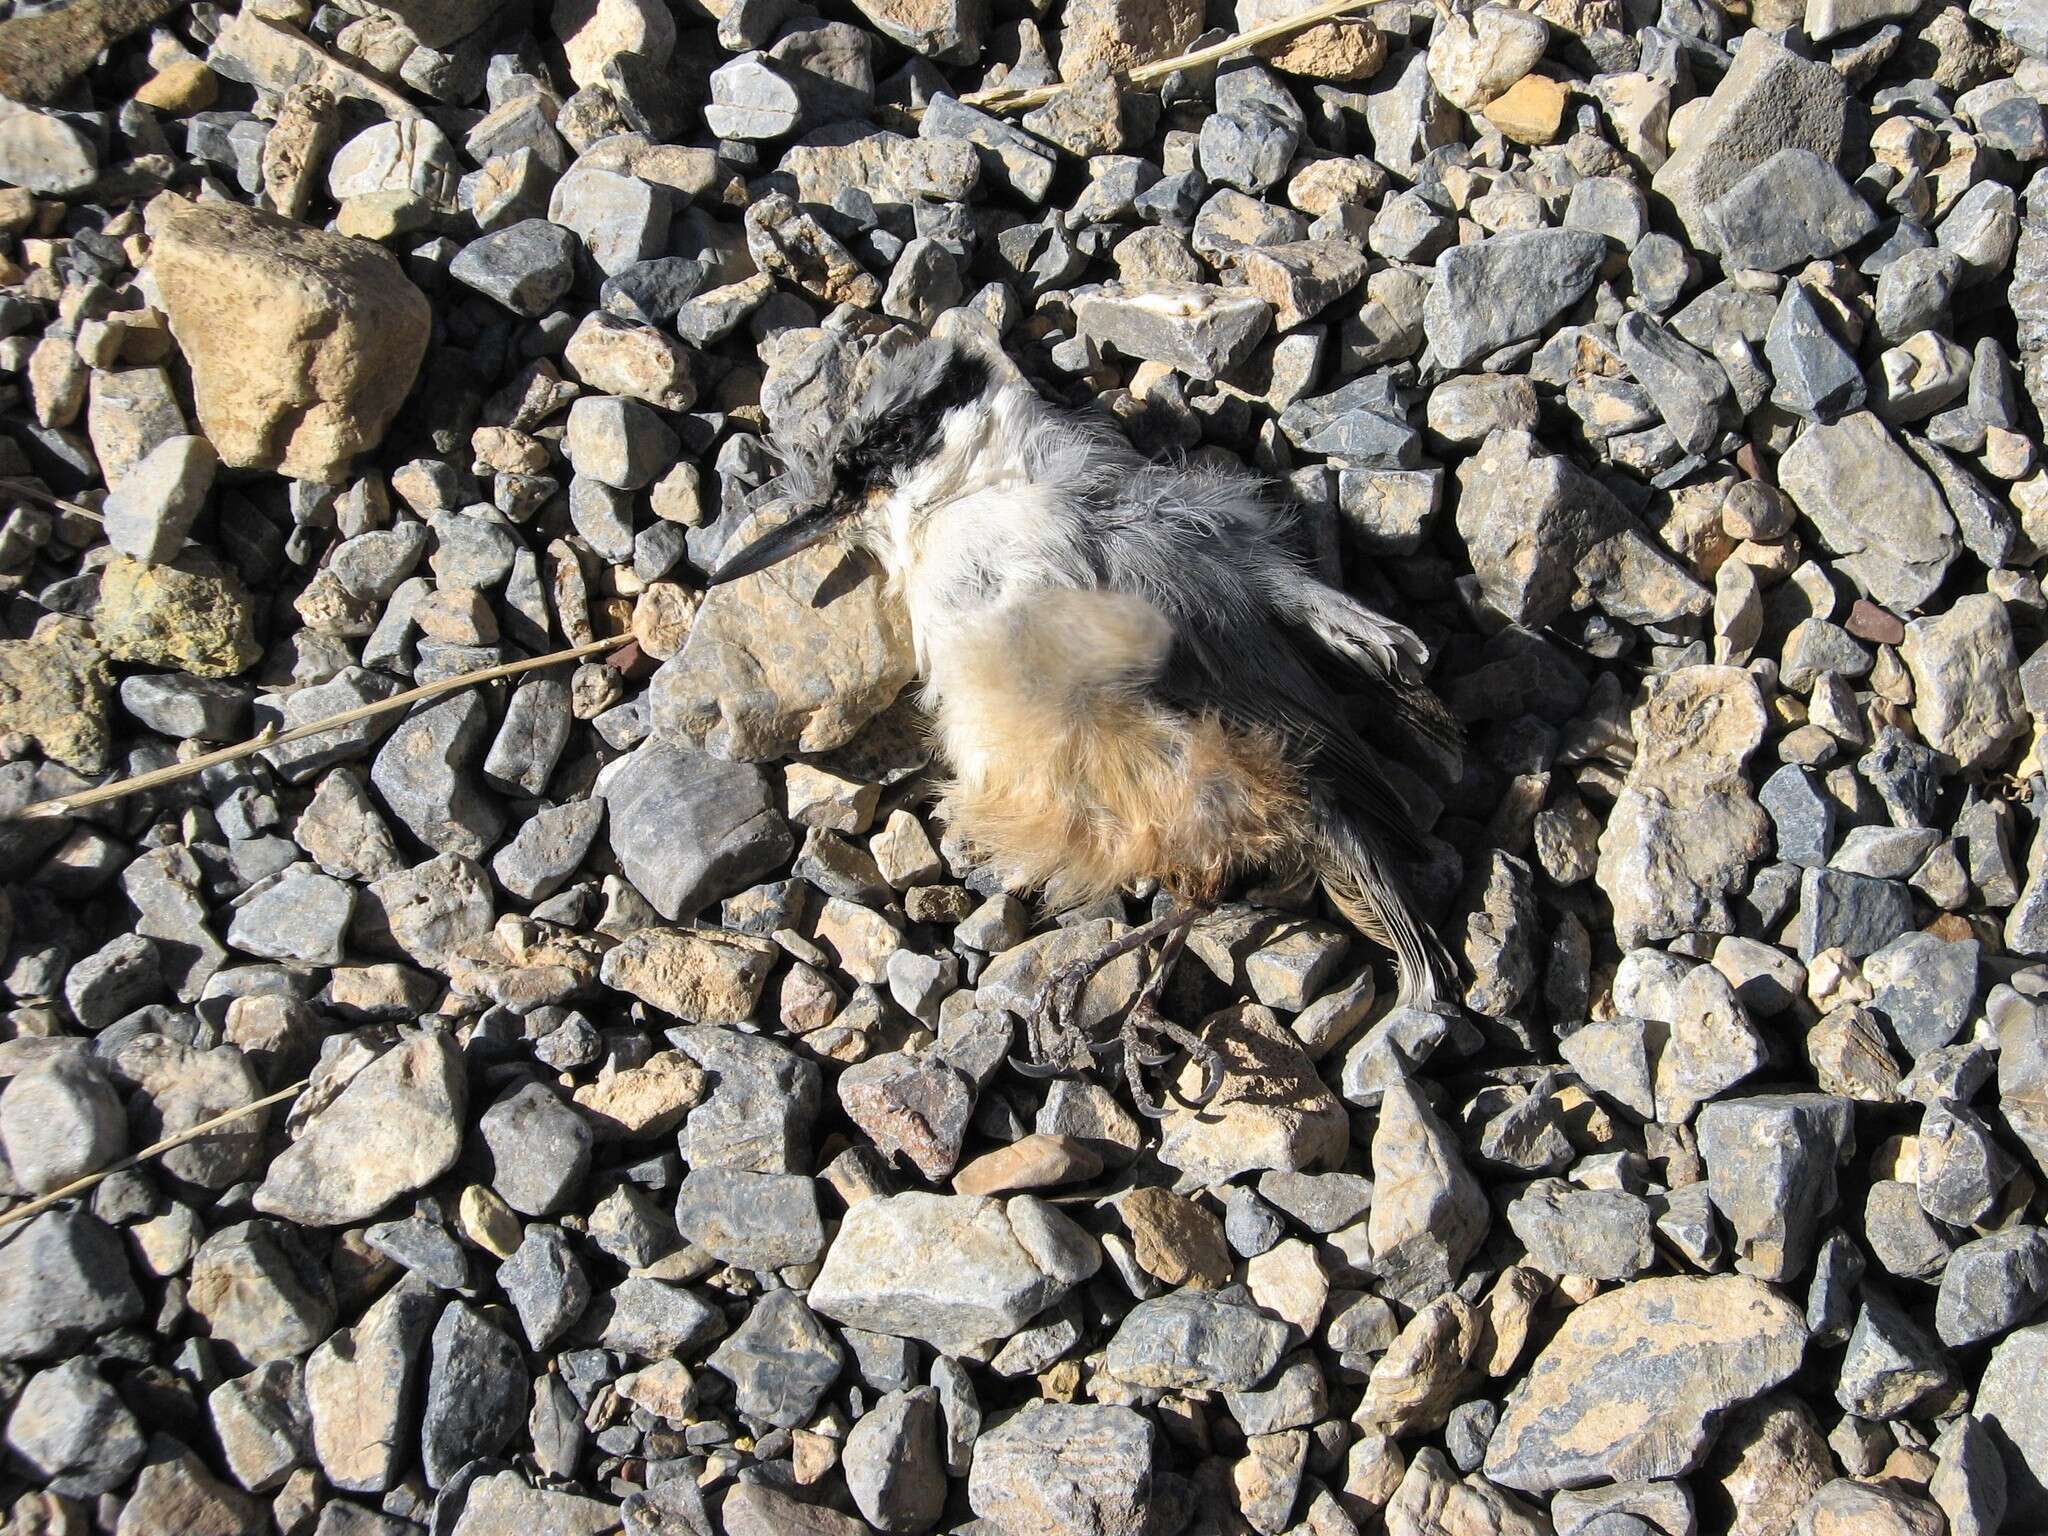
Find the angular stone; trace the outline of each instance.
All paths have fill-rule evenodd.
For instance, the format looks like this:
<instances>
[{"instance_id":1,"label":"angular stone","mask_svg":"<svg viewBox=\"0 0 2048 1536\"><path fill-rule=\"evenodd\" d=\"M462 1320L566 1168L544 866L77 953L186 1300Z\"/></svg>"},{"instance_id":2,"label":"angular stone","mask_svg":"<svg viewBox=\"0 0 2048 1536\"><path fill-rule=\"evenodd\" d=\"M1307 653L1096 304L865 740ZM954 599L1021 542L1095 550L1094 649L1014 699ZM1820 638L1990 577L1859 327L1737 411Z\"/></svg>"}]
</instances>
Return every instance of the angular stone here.
<instances>
[{"instance_id":1,"label":"angular stone","mask_svg":"<svg viewBox=\"0 0 2048 1536\"><path fill-rule=\"evenodd\" d=\"M1854 1151L1854 1121L1850 1101L1822 1094L1790 1093L1711 1103L1699 1115L1698 1134L1711 1200L1734 1230L1737 1268L1772 1281L1788 1280L1805 1270L1819 1237L1819 1224L1836 1203L1835 1169Z\"/></svg>"},{"instance_id":2,"label":"angular stone","mask_svg":"<svg viewBox=\"0 0 2048 1536\"><path fill-rule=\"evenodd\" d=\"M1700 216L1703 239L1727 267L1781 272L1840 253L1877 230L1878 216L1829 161L1805 148L1784 148L1742 175L1725 193L1704 208Z\"/></svg>"},{"instance_id":3,"label":"angular stone","mask_svg":"<svg viewBox=\"0 0 2048 1536\"><path fill-rule=\"evenodd\" d=\"M1702 1464L1721 1415L1790 1376L1801 1364L1807 1334L1798 1310L1768 1286L1746 1277L1642 1279L1596 1297L1572 1311L1508 1399L1486 1452L1485 1473L1493 1482L1532 1493L1610 1481L1683 1476Z\"/></svg>"},{"instance_id":4,"label":"angular stone","mask_svg":"<svg viewBox=\"0 0 2048 1536\"><path fill-rule=\"evenodd\" d=\"M1165 364L1198 379L1211 380L1240 366L1272 327L1272 307L1257 295L1197 284L1155 282L1139 287L1111 284L1077 294L1074 318L1082 333L1137 359Z\"/></svg>"},{"instance_id":5,"label":"angular stone","mask_svg":"<svg viewBox=\"0 0 2048 1536\"><path fill-rule=\"evenodd\" d=\"M1956 525L1935 484L1870 412L1856 412L1834 423L1808 428L1779 460L1778 481L1840 561L1836 562L1874 601L1901 614L1915 609L1936 590L1956 552Z\"/></svg>"},{"instance_id":6,"label":"angular stone","mask_svg":"<svg viewBox=\"0 0 2048 1536\"><path fill-rule=\"evenodd\" d=\"M1605 237L1587 230L1555 229L1500 234L1446 251L1437 259L1435 279L1423 308L1423 323L1432 356L1447 368L1462 369L1511 344L1537 336L1589 291L1610 248Z\"/></svg>"},{"instance_id":7,"label":"angular stone","mask_svg":"<svg viewBox=\"0 0 2048 1536\"><path fill-rule=\"evenodd\" d=\"M992 1198L910 1193L864 1199L849 1209L809 1295L812 1306L830 1318L869 1331L919 1339L947 1352L961 1351L990 1340L1005 1339L1095 1271L1100 1262L1100 1248L1064 1216L1027 1195L1004 1202Z\"/></svg>"},{"instance_id":8,"label":"angular stone","mask_svg":"<svg viewBox=\"0 0 2048 1536\"><path fill-rule=\"evenodd\" d=\"M352 457L377 445L412 384L426 350L430 307L390 254L368 242L329 233L226 202L151 204L151 267L174 335L191 367L199 422L222 462L234 467L273 469L297 479L338 482Z\"/></svg>"},{"instance_id":9,"label":"angular stone","mask_svg":"<svg viewBox=\"0 0 2048 1536\"><path fill-rule=\"evenodd\" d=\"M372 1217L401 1194L423 1187L451 1167L461 1151L465 1086L460 1053L445 1034L422 1034L391 1048L355 1075L339 1093L311 1118L296 1141L273 1162L253 1201L258 1210L312 1226L338 1226Z\"/></svg>"},{"instance_id":10,"label":"angular stone","mask_svg":"<svg viewBox=\"0 0 2048 1536\"><path fill-rule=\"evenodd\" d=\"M1032 1402L984 1432L976 1442L967 1493L973 1513L1006 1531L1042 1531L1048 1536L1145 1536L1152 1529L1155 1504L1153 1469L1158 1450L1157 1433L1150 1419L1128 1407L1039 1401Z\"/></svg>"}]
</instances>

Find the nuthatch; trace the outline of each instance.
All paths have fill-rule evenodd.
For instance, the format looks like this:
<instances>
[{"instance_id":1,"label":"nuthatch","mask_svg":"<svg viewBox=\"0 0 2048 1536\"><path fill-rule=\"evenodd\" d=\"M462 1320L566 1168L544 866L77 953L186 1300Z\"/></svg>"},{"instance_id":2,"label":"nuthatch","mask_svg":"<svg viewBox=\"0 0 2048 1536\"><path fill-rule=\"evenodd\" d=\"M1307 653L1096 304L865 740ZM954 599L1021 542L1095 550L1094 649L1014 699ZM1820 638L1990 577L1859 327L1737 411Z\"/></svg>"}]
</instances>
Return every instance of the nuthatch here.
<instances>
[{"instance_id":1,"label":"nuthatch","mask_svg":"<svg viewBox=\"0 0 2048 1536\"><path fill-rule=\"evenodd\" d=\"M1417 676L1426 651L1414 633L1317 578L1288 542L1290 514L1266 497L1254 476L1149 462L1112 428L1054 407L974 351L926 341L881 358L867 389L825 428L782 446L787 471L772 489L794 512L718 568L714 583L749 575L829 537L866 549L906 606L937 745L950 775L939 811L961 842L1015 890L1039 889L1057 906L1089 901L1152 878L1175 900L1172 910L1050 978L1027 1023L1032 1072L1080 1070L1093 1050L1119 1046L1136 1105L1157 1115L1140 1071L1182 1048L1205 1067L1205 1100L1221 1080L1221 1057L1158 1009L1160 987L1192 924L1246 875L1313 876L1354 927L1394 951L1402 1006L1436 1008L1454 974L1447 953L1413 910L1391 861L1418 848L1415 821L1327 677L1340 674L1385 731L1454 744L1456 728ZM1092 1045L1079 1023L1081 991L1103 963L1160 940L1162 952L1113 1041Z\"/></svg>"}]
</instances>

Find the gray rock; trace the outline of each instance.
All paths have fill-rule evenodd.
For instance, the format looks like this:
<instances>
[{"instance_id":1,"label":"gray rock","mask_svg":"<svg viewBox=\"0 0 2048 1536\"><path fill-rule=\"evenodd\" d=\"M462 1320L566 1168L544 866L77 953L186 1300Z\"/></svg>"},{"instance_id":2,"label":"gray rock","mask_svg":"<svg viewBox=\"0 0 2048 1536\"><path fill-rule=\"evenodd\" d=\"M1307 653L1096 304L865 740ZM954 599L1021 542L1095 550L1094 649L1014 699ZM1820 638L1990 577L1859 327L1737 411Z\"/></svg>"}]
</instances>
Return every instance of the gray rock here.
<instances>
[{"instance_id":1,"label":"gray rock","mask_svg":"<svg viewBox=\"0 0 2048 1536\"><path fill-rule=\"evenodd\" d=\"M432 1332L421 1428L421 1467L429 1487L442 1488L471 1460L495 1455L523 1425L529 1396L528 1368L517 1344L478 1310L462 1300L447 1305Z\"/></svg>"},{"instance_id":2,"label":"gray rock","mask_svg":"<svg viewBox=\"0 0 2048 1536\"><path fill-rule=\"evenodd\" d=\"M580 239L598 268L608 276L663 253L672 213L672 195L668 189L619 172L577 164L556 182L549 198L547 221L570 230Z\"/></svg>"},{"instance_id":3,"label":"gray rock","mask_svg":"<svg viewBox=\"0 0 2048 1536\"><path fill-rule=\"evenodd\" d=\"M378 1223L364 1229L364 1240L371 1248L443 1290L463 1290L471 1287L469 1252L445 1226L418 1216L405 1219Z\"/></svg>"},{"instance_id":4,"label":"gray rock","mask_svg":"<svg viewBox=\"0 0 2048 1536\"><path fill-rule=\"evenodd\" d=\"M1609 1291L1574 1309L1508 1398L1484 1459L1488 1480L1530 1493L1609 1482L1682 1476L1703 1462L1722 1414L1790 1376L1801 1364L1807 1335L1797 1309L1770 1287L1743 1276L1645 1279ZM1627 1405L1621 1429L1593 1427L1613 1424L1618 1404Z\"/></svg>"},{"instance_id":5,"label":"gray rock","mask_svg":"<svg viewBox=\"0 0 2048 1536\"><path fill-rule=\"evenodd\" d=\"M1916 1058L1955 1039L1977 1011L1979 946L1974 939L1951 943L1924 933L1911 933L1897 938L1865 959L1864 975L1875 990L1870 1005L1884 1015L1905 1054Z\"/></svg>"},{"instance_id":6,"label":"gray rock","mask_svg":"<svg viewBox=\"0 0 2048 1536\"><path fill-rule=\"evenodd\" d=\"M1986 1219L2018 1168L2016 1160L1997 1141L1984 1121L1963 1105L1938 1101L1927 1106L1921 1125L1916 1186L1922 1206L1929 1215L1952 1226L1967 1227Z\"/></svg>"},{"instance_id":7,"label":"gray rock","mask_svg":"<svg viewBox=\"0 0 2048 1536\"><path fill-rule=\"evenodd\" d=\"M1577 1189L1558 1179L1543 1179L1529 1186L1506 1210L1507 1222L1529 1253L1529 1262L1550 1275L1578 1274L1604 1280L1631 1280L1655 1263L1649 1202L1622 1191Z\"/></svg>"},{"instance_id":8,"label":"gray rock","mask_svg":"<svg viewBox=\"0 0 2048 1536\"><path fill-rule=\"evenodd\" d=\"M515 1252L497 1268L497 1281L513 1305L530 1347L537 1351L547 1349L576 1325L591 1302L592 1288L586 1271L559 1227L544 1223L529 1223Z\"/></svg>"},{"instance_id":9,"label":"gray rock","mask_svg":"<svg viewBox=\"0 0 2048 1536\"><path fill-rule=\"evenodd\" d=\"M626 876L656 910L669 919L685 917L740 890L786 863L792 850L789 828L770 798L766 776L758 768L674 746L655 737L617 762L600 782L612 850Z\"/></svg>"},{"instance_id":10,"label":"gray rock","mask_svg":"<svg viewBox=\"0 0 2048 1536\"><path fill-rule=\"evenodd\" d=\"M1587 230L1560 229L1501 234L1447 250L1436 261L1436 275L1423 309L1423 324L1433 357L1447 368L1462 369L1507 346L1538 335L1589 291L1610 249L1605 237Z\"/></svg>"},{"instance_id":11,"label":"gray rock","mask_svg":"<svg viewBox=\"0 0 2048 1536\"><path fill-rule=\"evenodd\" d=\"M143 1459L147 1443L133 1414L87 1359L75 1357L30 1376L12 1406L5 1433L7 1448L27 1467L40 1486L68 1499L88 1499L112 1492L126 1482Z\"/></svg>"},{"instance_id":12,"label":"gray rock","mask_svg":"<svg viewBox=\"0 0 2048 1536\"><path fill-rule=\"evenodd\" d=\"M1835 1170L1854 1150L1854 1118L1849 1100L1816 1093L1789 1093L1712 1103L1700 1112L1697 1129L1710 1198L1734 1231L1737 1268L1773 1282L1789 1279L1806 1269L1819 1237L1819 1223L1836 1204Z\"/></svg>"},{"instance_id":13,"label":"gray rock","mask_svg":"<svg viewBox=\"0 0 2048 1536\"><path fill-rule=\"evenodd\" d=\"M278 1487L297 1468L310 1463L309 1425L301 1369L298 1361L275 1361L216 1387L206 1400L214 1430L231 1475L244 1487L257 1493Z\"/></svg>"},{"instance_id":14,"label":"gray rock","mask_svg":"<svg viewBox=\"0 0 2048 1536\"><path fill-rule=\"evenodd\" d=\"M886 1393L849 1431L841 1461L850 1493L863 1518L880 1530L898 1532L927 1530L942 1516L947 1494L947 1474L942 1446L939 1394L930 1386Z\"/></svg>"},{"instance_id":15,"label":"gray rock","mask_svg":"<svg viewBox=\"0 0 2048 1536\"><path fill-rule=\"evenodd\" d=\"M465 692L421 707L393 731L375 757L370 780L386 807L411 833L434 852L478 859L488 853L503 829L504 813L477 781L474 772L489 730L489 705L479 693Z\"/></svg>"},{"instance_id":16,"label":"gray rock","mask_svg":"<svg viewBox=\"0 0 2048 1536\"><path fill-rule=\"evenodd\" d=\"M115 1161L127 1148L127 1117L113 1087L101 1070L80 1054L66 1053L13 1076L0 1098L0 1139L14 1183L29 1194L45 1194Z\"/></svg>"},{"instance_id":17,"label":"gray rock","mask_svg":"<svg viewBox=\"0 0 2048 1536\"><path fill-rule=\"evenodd\" d=\"M579 241L577 231L546 219L529 218L490 233L464 247L447 268L450 276L523 316L538 317L553 308L574 282Z\"/></svg>"},{"instance_id":18,"label":"gray rock","mask_svg":"<svg viewBox=\"0 0 2048 1536\"><path fill-rule=\"evenodd\" d=\"M1874 414L1858 411L1834 423L1808 428L1779 460L1779 484L1814 525L1826 547L1840 557L1837 565L1877 602L1900 613L1918 608L1938 587L1956 553L1956 524L1933 481L1893 438Z\"/></svg>"},{"instance_id":19,"label":"gray rock","mask_svg":"<svg viewBox=\"0 0 2048 1536\"><path fill-rule=\"evenodd\" d=\"M514 1211L531 1216L546 1215L558 1209L578 1191L590 1167L593 1135L586 1118L540 1083L530 1083L490 1107L479 1119L479 1135L490 1156L489 1185Z\"/></svg>"},{"instance_id":20,"label":"gray rock","mask_svg":"<svg viewBox=\"0 0 2048 1536\"><path fill-rule=\"evenodd\" d=\"M104 505L104 520L109 544L132 558L152 564L167 563L177 556L193 523L206 502L219 461L211 445L203 436L179 435L161 440L121 475Z\"/></svg>"},{"instance_id":21,"label":"gray rock","mask_svg":"<svg viewBox=\"0 0 2048 1536\"><path fill-rule=\"evenodd\" d=\"M355 888L308 865L296 865L248 899L237 910L226 935L230 946L260 958L324 965L340 964L346 955L346 936L356 903Z\"/></svg>"},{"instance_id":22,"label":"gray rock","mask_svg":"<svg viewBox=\"0 0 2048 1536\"><path fill-rule=\"evenodd\" d=\"M1048 146L1010 123L966 105L942 91L931 97L919 122L918 138L929 141L963 141L973 147L981 162L983 178L995 188L1011 192L1032 206L1043 202L1050 188L1058 159Z\"/></svg>"},{"instance_id":23,"label":"gray rock","mask_svg":"<svg viewBox=\"0 0 2048 1536\"><path fill-rule=\"evenodd\" d=\"M1240 366L1272 327L1272 311L1267 302L1248 293L1199 284L1154 282L1139 286L1110 284L1078 294L1075 301L1075 319L1081 333L1133 358L1166 364L1200 380L1211 380Z\"/></svg>"},{"instance_id":24,"label":"gray rock","mask_svg":"<svg viewBox=\"0 0 2048 1536\"><path fill-rule=\"evenodd\" d=\"M516 899L528 902L542 901L565 885L581 866L604 820L605 803L597 800L583 800L539 808L521 826L516 836L493 856L490 867L499 884Z\"/></svg>"},{"instance_id":25,"label":"gray rock","mask_svg":"<svg viewBox=\"0 0 2048 1536\"><path fill-rule=\"evenodd\" d=\"M1865 1291L1863 1304L1845 1349L1836 1388L1836 1401L1847 1411L1864 1419L1885 1420L1903 1416L1919 1402L1953 1385L1941 1346L1909 1318L1900 1304L1875 1288Z\"/></svg>"},{"instance_id":26,"label":"gray rock","mask_svg":"<svg viewBox=\"0 0 2048 1536\"><path fill-rule=\"evenodd\" d=\"M101 1335L140 1318L143 1308L120 1236L85 1211L59 1206L30 1219L0 1252L0 1361L33 1360L88 1347Z\"/></svg>"},{"instance_id":27,"label":"gray rock","mask_svg":"<svg viewBox=\"0 0 2048 1536\"><path fill-rule=\"evenodd\" d=\"M380 1492L389 1487L412 1458L411 1439L418 1409L415 1388L420 1352L441 1304L430 1283L408 1274L368 1308L353 1327L340 1330L312 1351L305 1366L305 1386L313 1447L322 1473L333 1486L350 1491Z\"/></svg>"},{"instance_id":28,"label":"gray rock","mask_svg":"<svg viewBox=\"0 0 2048 1536\"><path fill-rule=\"evenodd\" d=\"M1694 350L1651 316L1632 311L1616 326L1616 339L1621 358L1648 393L1680 446L1688 453L1704 453L1719 440L1724 409L1730 406L1727 378L1716 361Z\"/></svg>"},{"instance_id":29,"label":"gray rock","mask_svg":"<svg viewBox=\"0 0 2048 1536\"><path fill-rule=\"evenodd\" d=\"M87 1031L98 1031L158 995L162 984L158 946L149 938L138 933L117 936L73 964L65 976L63 994L73 1018Z\"/></svg>"},{"instance_id":30,"label":"gray rock","mask_svg":"<svg viewBox=\"0 0 2048 1536\"><path fill-rule=\"evenodd\" d=\"M1800 58L1764 28L1745 33L1732 65L1685 133L1682 143L1652 178L1653 191L1670 201L1694 243L1712 247L1707 211L1754 168L1787 149L1807 150L1831 165L1839 160L1850 139L1849 93L1843 81L1827 64Z\"/></svg>"},{"instance_id":31,"label":"gray rock","mask_svg":"<svg viewBox=\"0 0 2048 1536\"><path fill-rule=\"evenodd\" d=\"M872 1331L920 1339L940 1349L961 1350L989 1340L1005 1339L1095 1271L1102 1257L1095 1242L1058 1211L1027 1195L1009 1199L910 1193L865 1199L851 1208L831 1244L809 1297L813 1306L830 1318Z\"/></svg>"},{"instance_id":32,"label":"gray rock","mask_svg":"<svg viewBox=\"0 0 2048 1536\"><path fill-rule=\"evenodd\" d=\"M188 1299L215 1342L252 1366L303 1355L330 1331L335 1319L335 1300L328 1275L295 1231L281 1223L261 1220L236 1223L214 1232L197 1250L190 1265Z\"/></svg>"},{"instance_id":33,"label":"gray rock","mask_svg":"<svg viewBox=\"0 0 2048 1536\"><path fill-rule=\"evenodd\" d=\"M1370 1150L1376 1186L1367 1226L1373 1268L1387 1297L1420 1303L1454 1284L1488 1228L1488 1206L1478 1182L1467 1169L1455 1137L1416 1089L1404 1083L1385 1090Z\"/></svg>"},{"instance_id":34,"label":"gray rock","mask_svg":"<svg viewBox=\"0 0 2048 1536\"><path fill-rule=\"evenodd\" d=\"M1830 422L1865 403L1866 386L1852 350L1844 346L1827 323L1806 284L1788 282L1765 339L1764 353L1772 374L1771 401L1794 414L1815 422Z\"/></svg>"},{"instance_id":35,"label":"gray rock","mask_svg":"<svg viewBox=\"0 0 2048 1536\"><path fill-rule=\"evenodd\" d=\"M791 1290L775 1290L762 1297L739 1328L709 1356L710 1367L734 1383L736 1405L741 1413L786 1428L808 1422L844 1366L845 1354L800 1295Z\"/></svg>"},{"instance_id":36,"label":"gray rock","mask_svg":"<svg viewBox=\"0 0 2048 1536\"><path fill-rule=\"evenodd\" d=\"M1152 1421L1128 1407L1039 1401L1031 1402L988 1430L976 1441L967 1499L975 1514L1003 1529L1043 1531L1048 1536L1144 1536L1151 1528L1156 1503L1153 1468L1159 1444Z\"/></svg>"},{"instance_id":37,"label":"gray rock","mask_svg":"<svg viewBox=\"0 0 2048 1536\"><path fill-rule=\"evenodd\" d=\"M1747 172L1700 213L1700 236L1726 267L1783 272L1812 260L1833 256L1866 238L1877 229L1878 217L1828 160L1796 145L1781 150Z\"/></svg>"},{"instance_id":38,"label":"gray rock","mask_svg":"<svg viewBox=\"0 0 2048 1536\"><path fill-rule=\"evenodd\" d=\"M1941 1274L1935 1309L1935 1328L1942 1342L1955 1349L1993 1338L2027 1322L2048 1300L2048 1230L2024 1225L1981 1237L1955 1248Z\"/></svg>"},{"instance_id":39,"label":"gray rock","mask_svg":"<svg viewBox=\"0 0 2048 1536\"><path fill-rule=\"evenodd\" d=\"M676 1227L682 1236L723 1263L747 1270L765 1271L812 1263L825 1251L825 1233L813 1180L802 1175L719 1168L693 1168L681 1185L675 1211Z\"/></svg>"},{"instance_id":40,"label":"gray rock","mask_svg":"<svg viewBox=\"0 0 2048 1536\"><path fill-rule=\"evenodd\" d=\"M1838 870L1809 868L1802 874L1795 944L1802 959L1810 960L1823 950L1840 947L1854 959L1873 953L1912 927L1912 891L1903 882L1875 879Z\"/></svg>"},{"instance_id":41,"label":"gray rock","mask_svg":"<svg viewBox=\"0 0 2048 1536\"><path fill-rule=\"evenodd\" d=\"M591 1314L602 1347L652 1360L671 1357L724 1331L724 1316L684 1288L647 1277L630 1277L594 1299Z\"/></svg>"}]
</instances>

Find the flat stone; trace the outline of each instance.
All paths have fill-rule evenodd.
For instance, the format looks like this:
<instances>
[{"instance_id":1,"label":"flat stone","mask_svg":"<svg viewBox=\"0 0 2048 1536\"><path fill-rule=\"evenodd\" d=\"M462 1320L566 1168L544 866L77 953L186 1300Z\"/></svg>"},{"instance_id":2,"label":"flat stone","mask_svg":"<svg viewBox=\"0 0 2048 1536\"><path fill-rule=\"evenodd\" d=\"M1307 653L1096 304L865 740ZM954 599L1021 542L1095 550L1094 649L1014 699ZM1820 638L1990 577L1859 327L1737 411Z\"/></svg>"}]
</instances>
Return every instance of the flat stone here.
<instances>
[{"instance_id":1,"label":"flat stone","mask_svg":"<svg viewBox=\"0 0 2048 1536\"><path fill-rule=\"evenodd\" d=\"M1094 1241L1061 1214L1026 1195L1003 1202L992 1198L911 1193L865 1199L849 1209L809 1295L812 1305L829 1318L874 1332L919 1339L949 1353L1008 1336L1096 1270L1101 1254Z\"/></svg>"},{"instance_id":2,"label":"flat stone","mask_svg":"<svg viewBox=\"0 0 2048 1536\"><path fill-rule=\"evenodd\" d=\"M1485 1474L1497 1483L1529 1493L1619 1480L1683 1476L1702 1464L1720 1415L1788 1378L1801 1364L1807 1334L1797 1309L1766 1285L1745 1277L1646 1278L1605 1293L1573 1310L1508 1399L1486 1452Z\"/></svg>"},{"instance_id":3,"label":"flat stone","mask_svg":"<svg viewBox=\"0 0 2048 1536\"><path fill-rule=\"evenodd\" d=\"M1032 1402L983 1432L976 1443L967 1492L974 1513L1007 1531L1040 1530L1051 1536L1143 1536L1151 1529L1155 1502L1153 1468L1158 1448L1156 1430L1148 1418L1128 1407L1041 1401Z\"/></svg>"},{"instance_id":4,"label":"flat stone","mask_svg":"<svg viewBox=\"0 0 2048 1536\"><path fill-rule=\"evenodd\" d=\"M1935 484L1872 413L1858 411L1834 423L1808 428L1782 457L1778 467L1779 484L1814 525L1826 547L1840 557L1838 564L1873 600L1897 612L1911 612L1934 593L1956 553L1956 525Z\"/></svg>"},{"instance_id":5,"label":"flat stone","mask_svg":"<svg viewBox=\"0 0 2048 1536\"><path fill-rule=\"evenodd\" d=\"M447 1035L423 1034L390 1049L363 1069L307 1123L298 1139L273 1162L253 1201L258 1210L312 1226L336 1226L367 1219L402 1194L423 1187L452 1166L461 1149L465 1086L460 1055Z\"/></svg>"},{"instance_id":6,"label":"flat stone","mask_svg":"<svg viewBox=\"0 0 2048 1536\"><path fill-rule=\"evenodd\" d=\"M1447 368L1462 369L1507 346L1537 335L1589 291L1610 248L1605 237L1591 231L1560 229L1501 234L1446 250L1436 261L1436 274L1423 309L1423 323L1432 356Z\"/></svg>"}]
</instances>

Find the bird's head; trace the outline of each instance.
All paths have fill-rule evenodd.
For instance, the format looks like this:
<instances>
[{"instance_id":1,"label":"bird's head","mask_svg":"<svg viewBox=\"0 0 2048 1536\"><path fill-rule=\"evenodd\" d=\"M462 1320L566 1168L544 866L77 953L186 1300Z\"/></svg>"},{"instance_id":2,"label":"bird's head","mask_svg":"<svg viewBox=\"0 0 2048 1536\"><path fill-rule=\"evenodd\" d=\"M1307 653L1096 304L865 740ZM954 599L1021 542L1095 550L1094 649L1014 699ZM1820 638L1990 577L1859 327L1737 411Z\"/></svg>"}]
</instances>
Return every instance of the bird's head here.
<instances>
[{"instance_id":1,"label":"bird's head","mask_svg":"<svg viewBox=\"0 0 2048 1536\"><path fill-rule=\"evenodd\" d=\"M957 412L972 410L989 392L994 374L989 362L965 347L929 340L880 358L860 395L823 426L779 445L786 468L770 489L772 499L788 509L783 521L723 562L710 578L713 586L753 574L833 537L871 546L877 542L888 502L947 446L949 426Z\"/></svg>"}]
</instances>

